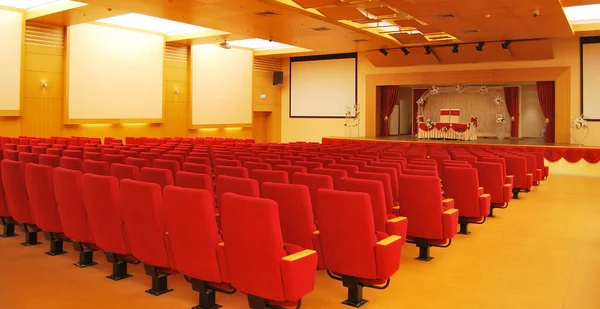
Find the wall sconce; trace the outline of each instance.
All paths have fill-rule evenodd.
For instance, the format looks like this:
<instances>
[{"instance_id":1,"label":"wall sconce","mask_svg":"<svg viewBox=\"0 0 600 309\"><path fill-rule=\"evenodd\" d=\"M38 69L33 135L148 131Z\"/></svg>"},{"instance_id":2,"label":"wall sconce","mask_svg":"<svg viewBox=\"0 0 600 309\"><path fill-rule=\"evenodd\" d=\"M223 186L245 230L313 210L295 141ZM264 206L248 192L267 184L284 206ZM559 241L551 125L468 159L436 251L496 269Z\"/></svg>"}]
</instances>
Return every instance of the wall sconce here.
<instances>
[{"instance_id":1,"label":"wall sconce","mask_svg":"<svg viewBox=\"0 0 600 309\"><path fill-rule=\"evenodd\" d=\"M48 83L46 82L42 82L42 86L43 88L47 88L48 87Z\"/></svg>"},{"instance_id":2,"label":"wall sconce","mask_svg":"<svg viewBox=\"0 0 600 309\"><path fill-rule=\"evenodd\" d=\"M179 90L177 89L175 89L174 92L174 94L179 94Z\"/></svg>"}]
</instances>

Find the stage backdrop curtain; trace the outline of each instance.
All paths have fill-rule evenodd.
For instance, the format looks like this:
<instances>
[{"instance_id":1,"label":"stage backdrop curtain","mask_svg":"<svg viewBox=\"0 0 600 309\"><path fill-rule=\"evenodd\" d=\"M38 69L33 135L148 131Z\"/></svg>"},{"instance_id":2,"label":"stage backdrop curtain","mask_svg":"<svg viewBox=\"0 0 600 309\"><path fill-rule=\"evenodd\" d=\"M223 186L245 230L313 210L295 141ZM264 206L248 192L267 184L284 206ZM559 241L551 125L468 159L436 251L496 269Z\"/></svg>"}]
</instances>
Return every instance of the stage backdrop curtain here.
<instances>
[{"instance_id":1,"label":"stage backdrop curtain","mask_svg":"<svg viewBox=\"0 0 600 309\"><path fill-rule=\"evenodd\" d=\"M511 122L511 137L515 138L519 138L519 115L520 117L519 110L519 87L516 86L512 87L504 87L505 100L509 115L515 120Z\"/></svg>"},{"instance_id":2,"label":"stage backdrop curtain","mask_svg":"<svg viewBox=\"0 0 600 309\"><path fill-rule=\"evenodd\" d=\"M545 81L536 83L540 106L545 117L547 121L546 129L544 138L545 142L549 142L551 143L555 142L555 83L552 81Z\"/></svg>"},{"instance_id":3,"label":"stage backdrop curtain","mask_svg":"<svg viewBox=\"0 0 600 309\"><path fill-rule=\"evenodd\" d=\"M380 121L381 125L380 132L381 136L389 136L389 118L398 102L398 98L400 86L383 86L381 90L381 117Z\"/></svg>"},{"instance_id":4,"label":"stage backdrop curtain","mask_svg":"<svg viewBox=\"0 0 600 309\"><path fill-rule=\"evenodd\" d=\"M496 96L505 97L501 88L496 88L486 93L472 92L468 92L460 93L455 91L447 92L442 92L430 96L424 110L424 117L430 119L434 122L440 122L440 109L460 109L460 123L469 123L471 116L476 116L478 120L477 134L479 137L488 136L496 136L497 133L496 114L503 114L507 120L504 125L504 132L508 132L510 124L508 120L508 112L505 104L496 105L495 100Z\"/></svg>"},{"instance_id":5,"label":"stage backdrop curtain","mask_svg":"<svg viewBox=\"0 0 600 309\"><path fill-rule=\"evenodd\" d=\"M418 133L417 117L419 116L418 113L418 106L417 102L421 97L428 89L413 89L413 118L412 133L413 135Z\"/></svg>"}]
</instances>

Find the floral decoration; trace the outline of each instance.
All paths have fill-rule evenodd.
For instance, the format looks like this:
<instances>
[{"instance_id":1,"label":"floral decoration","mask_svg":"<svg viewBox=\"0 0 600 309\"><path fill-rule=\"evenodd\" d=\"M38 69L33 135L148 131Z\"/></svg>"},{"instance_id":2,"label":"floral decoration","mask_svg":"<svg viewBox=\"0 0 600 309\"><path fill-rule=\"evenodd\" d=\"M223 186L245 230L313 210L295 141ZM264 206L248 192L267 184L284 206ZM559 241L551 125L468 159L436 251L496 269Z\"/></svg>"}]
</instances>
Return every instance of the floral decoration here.
<instances>
[{"instance_id":1,"label":"floral decoration","mask_svg":"<svg viewBox=\"0 0 600 309\"><path fill-rule=\"evenodd\" d=\"M456 91L460 93L464 92L465 88L465 85L459 84L457 84L456 87Z\"/></svg>"},{"instance_id":2,"label":"floral decoration","mask_svg":"<svg viewBox=\"0 0 600 309\"><path fill-rule=\"evenodd\" d=\"M444 126L445 127L441 127L440 131L445 132L446 132L450 129L449 128Z\"/></svg>"},{"instance_id":3,"label":"floral decoration","mask_svg":"<svg viewBox=\"0 0 600 309\"><path fill-rule=\"evenodd\" d=\"M432 94L437 94L441 91L440 90L437 86L432 86L431 90L429 91L431 95Z\"/></svg>"},{"instance_id":4,"label":"floral decoration","mask_svg":"<svg viewBox=\"0 0 600 309\"><path fill-rule=\"evenodd\" d=\"M500 105L505 103L504 98L500 97L502 96L497 96L494 101L496 105Z\"/></svg>"},{"instance_id":5,"label":"floral decoration","mask_svg":"<svg viewBox=\"0 0 600 309\"><path fill-rule=\"evenodd\" d=\"M579 129L586 128L587 126L587 122L584 117L584 115L582 115L575 117L572 121L572 128Z\"/></svg>"},{"instance_id":6,"label":"floral decoration","mask_svg":"<svg viewBox=\"0 0 600 309\"><path fill-rule=\"evenodd\" d=\"M506 122L505 118L503 114L496 114L496 123L502 124Z\"/></svg>"},{"instance_id":7,"label":"floral decoration","mask_svg":"<svg viewBox=\"0 0 600 309\"><path fill-rule=\"evenodd\" d=\"M481 87L480 85L479 92L482 93L487 93L488 91L488 87L486 85L482 85Z\"/></svg>"}]
</instances>

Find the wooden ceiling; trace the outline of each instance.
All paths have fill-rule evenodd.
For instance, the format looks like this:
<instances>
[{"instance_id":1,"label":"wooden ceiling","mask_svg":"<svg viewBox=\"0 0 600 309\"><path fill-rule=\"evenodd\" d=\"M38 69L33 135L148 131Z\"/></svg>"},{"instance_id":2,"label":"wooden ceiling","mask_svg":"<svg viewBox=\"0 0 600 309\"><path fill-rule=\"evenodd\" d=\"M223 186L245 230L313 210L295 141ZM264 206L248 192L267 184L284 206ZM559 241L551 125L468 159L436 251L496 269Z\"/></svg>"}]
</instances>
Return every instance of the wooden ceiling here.
<instances>
[{"instance_id":1,"label":"wooden ceiling","mask_svg":"<svg viewBox=\"0 0 600 309\"><path fill-rule=\"evenodd\" d=\"M362 1L334 0L83 0L86 6L35 18L35 22L67 26L131 12L154 16L197 25L222 31L210 36L198 38L182 38L179 42L184 44L217 42L226 37L230 40L246 38L262 38L313 50L312 54L360 51L376 51L382 48L401 53L398 47L433 46L460 43L489 42L483 52L473 53L473 59L488 61L486 57L496 59L534 58L545 57L551 53L550 44L536 43L550 48L537 56L525 55L517 50L518 46L526 46L515 41L510 49L497 51L492 41L553 38L573 36L573 31L564 14L559 0L366 0ZM435 60L422 60L428 63L457 63L456 55L447 56L446 47L438 47L434 49ZM375 21L389 23L413 32L389 32L389 28L378 28L370 24ZM576 5L594 3L600 3L600 0L562 0L563 4ZM430 57L418 56L416 51L398 62L414 57L430 59ZM533 10L539 10L541 16L533 18ZM433 40L448 35L452 40ZM369 19L361 12L367 12L374 20ZM379 52L370 52L373 56Z\"/></svg>"}]
</instances>

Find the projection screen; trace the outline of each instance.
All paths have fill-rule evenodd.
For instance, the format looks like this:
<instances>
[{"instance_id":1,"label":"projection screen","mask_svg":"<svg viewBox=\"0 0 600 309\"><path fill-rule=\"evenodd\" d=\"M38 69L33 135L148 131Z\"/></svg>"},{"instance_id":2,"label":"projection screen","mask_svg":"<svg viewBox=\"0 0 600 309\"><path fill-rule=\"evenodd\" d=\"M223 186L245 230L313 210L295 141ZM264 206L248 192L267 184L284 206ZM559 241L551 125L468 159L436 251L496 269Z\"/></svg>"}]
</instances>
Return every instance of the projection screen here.
<instances>
[{"instance_id":1,"label":"projection screen","mask_svg":"<svg viewBox=\"0 0 600 309\"><path fill-rule=\"evenodd\" d=\"M581 39L581 113L589 120L600 120L600 93L598 90L598 86L600 83L600 37L585 37Z\"/></svg>"}]
</instances>

